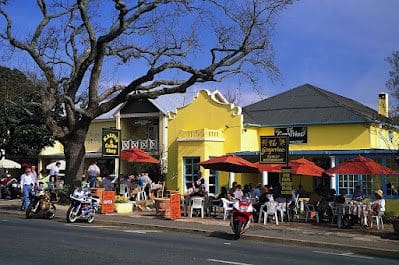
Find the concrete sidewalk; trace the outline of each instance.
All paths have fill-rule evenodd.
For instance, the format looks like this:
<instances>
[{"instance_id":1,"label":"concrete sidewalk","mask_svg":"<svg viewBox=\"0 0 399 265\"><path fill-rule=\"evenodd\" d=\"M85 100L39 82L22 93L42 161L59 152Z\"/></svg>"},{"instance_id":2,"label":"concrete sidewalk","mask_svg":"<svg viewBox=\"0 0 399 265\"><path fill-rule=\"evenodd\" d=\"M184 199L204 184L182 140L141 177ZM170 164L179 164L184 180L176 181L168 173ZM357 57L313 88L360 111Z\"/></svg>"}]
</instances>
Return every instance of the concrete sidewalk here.
<instances>
[{"instance_id":1,"label":"concrete sidewalk","mask_svg":"<svg viewBox=\"0 0 399 265\"><path fill-rule=\"evenodd\" d=\"M279 223L279 225L271 224L266 225L260 224L251 224L251 228L245 233L244 238L255 240L280 243L285 244L296 244L309 246L335 249L362 254L389 256L399 259L399 235L394 234L391 225L385 225L384 231L368 230L360 229L358 226L351 229L338 229L337 227L327 224L320 224L291 222L289 223ZM133 226L142 228L159 229L165 229L173 231L188 232L198 232L208 236L225 238L231 240L229 222L216 218L188 218L184 217L178 220L166 220L160 217L145 215L148 213L142 212L133 212L132 214L126 215L113 214L101 215L103 214L96 215L95 223L117 226ZM0 214L16 215L21 217L26 214L19 210L20 200L0 200ZM68 206L61 205L57 205L56 221L65 221L65 217Z\"/></svg>"}]
</instances>

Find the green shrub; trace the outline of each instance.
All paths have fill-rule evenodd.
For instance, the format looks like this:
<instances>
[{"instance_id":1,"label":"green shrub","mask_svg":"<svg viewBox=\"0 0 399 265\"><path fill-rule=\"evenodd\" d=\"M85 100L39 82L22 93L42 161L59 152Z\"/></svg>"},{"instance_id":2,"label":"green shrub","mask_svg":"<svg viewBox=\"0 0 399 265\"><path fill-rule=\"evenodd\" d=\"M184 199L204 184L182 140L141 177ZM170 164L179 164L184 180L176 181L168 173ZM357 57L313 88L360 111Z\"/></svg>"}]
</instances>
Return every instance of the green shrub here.
<instances>
[{"instance_id":1,"label":"green shrub","mask_svg":"<svg viewBox=\"0 0 399 265\"><path fill-rule=\"evenodd\" d=\"M58 189L54 190L54 192L57 196L59 205L60 204L69 204L70 200L69 193L70 195L70 189L69 185L64 185L62 189Z\"/></svg>"},{"instance_id":2,"label":"green shrub","mask_svg":"<svg viewBox=\"0 0 399 265\"><path fill-rule=\"evenodd\" d=\"M387 211L389 212L385 212L383 216L383 222L386 224L392 224L392 218L397 215L392 211Z\"/></svg>"}]
</instances>

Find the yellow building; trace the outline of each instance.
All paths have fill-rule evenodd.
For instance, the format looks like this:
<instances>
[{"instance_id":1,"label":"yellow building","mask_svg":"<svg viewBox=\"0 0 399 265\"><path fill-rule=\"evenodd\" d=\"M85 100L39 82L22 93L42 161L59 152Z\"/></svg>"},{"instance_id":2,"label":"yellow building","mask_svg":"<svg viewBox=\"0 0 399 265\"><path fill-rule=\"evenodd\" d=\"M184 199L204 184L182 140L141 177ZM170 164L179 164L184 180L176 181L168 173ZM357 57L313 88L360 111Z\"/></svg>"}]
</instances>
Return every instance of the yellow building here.
<instances>
[{"instance_id":1,"label":"yellow building","mask_svg":"<svg viewBox=\"0 0 399 265\"><path fill-rule=\"evenodd\" d=\"M190 185L199 169L205 173L210 192L217 194L221 186L228 186L234 178L240 184L264 182L276 186L279 180L278 174L242 174L230 175L230 181L228 173L216 172L200 169L196 163L217 156L234 153L254 162L259 161L260 136L286 135L290 137L289 159L304 157L315 162L320 166L327 169L357 155L366 156L397 170L395 155L398 149L398 127L388 117L388 95L384 93L379 95L379 112L357 102L311 85L306 84L243 108L228 103L219 92L200 91L192 103L181 108L169 115L168 130L168 187L184 191L186 186ZM395 195L399 182L398 176L378 176L339 175L325 178L298 177L294 178L294 183L297 187L300 181L307 191L312 191L321 183L337 190L344 190L347 195L352 194L355 186L360 185L364 194L370 194L376 189L383 189L388 196Z\"/></svg>"}]
</instances>

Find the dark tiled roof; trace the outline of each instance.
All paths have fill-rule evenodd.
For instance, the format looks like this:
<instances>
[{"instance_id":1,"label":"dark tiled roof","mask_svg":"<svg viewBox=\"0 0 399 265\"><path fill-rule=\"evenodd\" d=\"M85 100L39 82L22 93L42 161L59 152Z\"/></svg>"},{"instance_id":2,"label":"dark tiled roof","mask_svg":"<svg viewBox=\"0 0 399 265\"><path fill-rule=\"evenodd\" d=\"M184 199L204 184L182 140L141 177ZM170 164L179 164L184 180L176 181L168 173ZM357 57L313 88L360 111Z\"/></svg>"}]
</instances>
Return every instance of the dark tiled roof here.
<instances>
[{"instance_id":1,"label":"dark tiled roof","mask_svg":"<svg viewBox=\"0 0 399 265\"><path fill-rule=\"evenodd\" d=\"M244 122L248 124L256 124L266 126L287 125L326 124L362 123L379 122L393 124L392 120L380 115L377 111L349 98L344 97L322 89L309 84L306 84L269 98L247 106L243 108Z\"/></svg>"}]
</instances>

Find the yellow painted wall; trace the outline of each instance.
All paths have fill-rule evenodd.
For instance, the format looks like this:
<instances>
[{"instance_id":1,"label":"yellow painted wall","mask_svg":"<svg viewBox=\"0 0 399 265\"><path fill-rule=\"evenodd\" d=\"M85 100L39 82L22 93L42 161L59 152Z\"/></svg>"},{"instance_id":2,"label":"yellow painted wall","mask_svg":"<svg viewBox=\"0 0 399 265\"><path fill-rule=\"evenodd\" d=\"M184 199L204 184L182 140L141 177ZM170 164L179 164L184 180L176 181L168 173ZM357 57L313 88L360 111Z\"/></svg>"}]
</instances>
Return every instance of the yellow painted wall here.
<instances>
[{"instance_id":1,"label":"yellow painted wall","mask_svg":"<svg viewBox=\"0 0 399 265\"><path fill-rule=\"evenodd\" d=\"M233 105L220 102L220 98L217 98L217 94L211 94L206 91L200 91L192 103L184 107L178 109L176 113L171 113L172 118L168 121L168 178L167 182L168 188L177 189L182 193L183 181L183 157L199 156L201 161L206 160L210 157L223 155L230 152L235 152L241 149L241 134L243 130L243 118L241 114L237 115L237 108ZM182 131L193 131L202 129L219 130L218 138L222 141L214 141L207 139L209 135L195 139L195 135L190 138L185 138L184 141L177 141L178 139L182 140ZM228 183L228 174L220 173L219 178L223 182ZM209 172L201 169L207 178Z\"/></svg>"},{"instance_id":2,"label":"yellow painted wall","mask_svg":"<svg viewBox=\"0 0 399 265\"><path fill-rule=\"evenodd\" d=\"M87 152L101 152L101 146L102 128L106 128L115 127L115 121L103 121L101 122L94 122L90 125L86 139L85 143L86 151Z\"/></svg>"}]
</instances>

